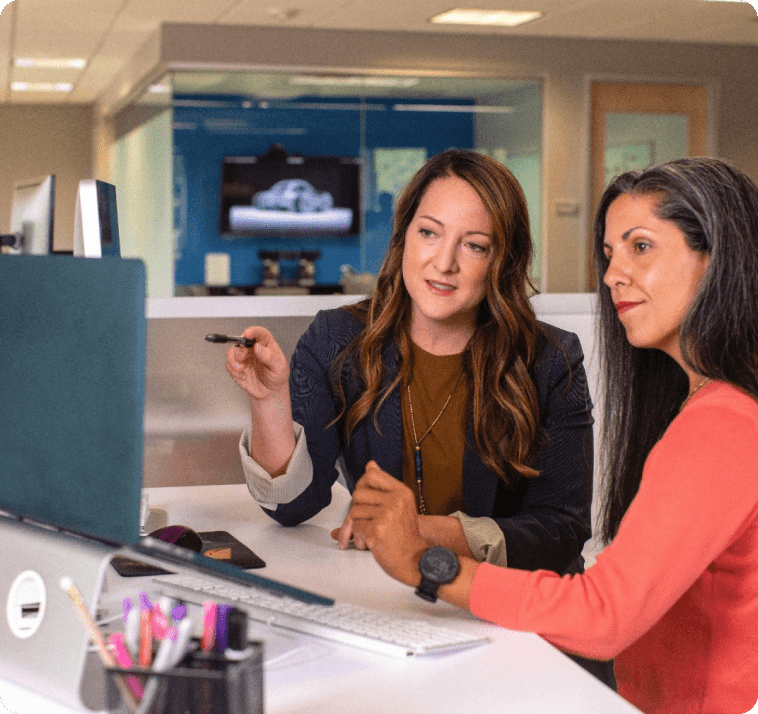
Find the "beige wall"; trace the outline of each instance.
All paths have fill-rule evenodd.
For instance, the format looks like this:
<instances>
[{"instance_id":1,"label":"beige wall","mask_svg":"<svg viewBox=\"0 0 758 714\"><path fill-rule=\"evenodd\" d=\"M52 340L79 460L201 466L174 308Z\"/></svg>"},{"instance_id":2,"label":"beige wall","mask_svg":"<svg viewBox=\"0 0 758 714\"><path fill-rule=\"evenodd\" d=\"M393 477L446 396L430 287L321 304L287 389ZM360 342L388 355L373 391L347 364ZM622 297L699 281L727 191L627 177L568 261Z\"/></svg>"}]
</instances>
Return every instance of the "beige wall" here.
<instances>
[{"instance_id":1,"label":"beige wall","mask_svg":"<svg viewBox=\"0 0 758 714\"><path fill-rule=\"evenodd\" d=\"M93 177L93 126L94 108L88 105L40 105L32 104L16 105L0 103L0 232L8 231L13 188L16 181L51 174L56 174L56 187L54 225L54 249L59 250L72 250L76 193L79 180Z\"/></svg>"}]
</instances>

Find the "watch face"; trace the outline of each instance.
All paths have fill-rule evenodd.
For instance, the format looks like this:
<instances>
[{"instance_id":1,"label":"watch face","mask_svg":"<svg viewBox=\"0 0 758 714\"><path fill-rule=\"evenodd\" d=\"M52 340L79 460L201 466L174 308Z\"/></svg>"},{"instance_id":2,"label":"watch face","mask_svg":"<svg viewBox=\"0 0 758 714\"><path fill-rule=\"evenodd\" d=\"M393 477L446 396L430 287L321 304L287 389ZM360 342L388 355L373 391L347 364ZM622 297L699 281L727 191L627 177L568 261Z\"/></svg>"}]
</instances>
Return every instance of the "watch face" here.
<instances>
[{"instance_id":1,"label":"watch face","mask_svg":"<svg viewBox=\"0 0 758 714\"><path fill-rule=\"evenodd\" d=\"M422 575L432 581L439 584L446 584L452 582L458 573L459 569L459 565L457 557L450 549L439 546L435 546L425 551L421 559L419 566Z\"/></svg>"}]
</instances>

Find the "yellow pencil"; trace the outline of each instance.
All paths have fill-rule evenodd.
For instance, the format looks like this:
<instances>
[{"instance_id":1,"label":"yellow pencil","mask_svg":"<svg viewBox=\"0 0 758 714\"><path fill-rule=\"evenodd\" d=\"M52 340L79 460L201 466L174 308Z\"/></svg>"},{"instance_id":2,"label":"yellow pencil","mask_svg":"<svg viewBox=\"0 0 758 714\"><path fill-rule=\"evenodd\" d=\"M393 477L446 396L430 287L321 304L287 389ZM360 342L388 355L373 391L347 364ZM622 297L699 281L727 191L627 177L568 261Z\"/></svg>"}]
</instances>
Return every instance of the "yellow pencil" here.
<instances>
[{"instance_id":1,"label":"yellow pencil","mask_svg":"<svg viewBox=\"0 0 758 714\"><path fill-rule=\"evenodd\" d=\"M88 610L82 597L72 580L68 577L62 577L59 583L62 590L68 594L82 622L89 633L92 640L96 647L99 656L104 666L111 668L118 666L95 622ZM136 712L137 702L122 676L116 676L115 681L123 698L131 712Z\"/></svg>"}]
</instances>

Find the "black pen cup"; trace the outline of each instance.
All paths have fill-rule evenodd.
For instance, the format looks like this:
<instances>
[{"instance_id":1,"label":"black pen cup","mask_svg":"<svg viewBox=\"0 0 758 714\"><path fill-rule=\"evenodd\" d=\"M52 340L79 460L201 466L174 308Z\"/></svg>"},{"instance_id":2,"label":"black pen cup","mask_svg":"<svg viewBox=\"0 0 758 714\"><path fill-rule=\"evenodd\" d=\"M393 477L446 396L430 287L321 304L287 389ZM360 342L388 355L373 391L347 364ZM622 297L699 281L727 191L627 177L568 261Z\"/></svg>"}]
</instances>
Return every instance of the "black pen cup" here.
<instances>
[{"instance_id":1,"label":"black pen cup","mask_svg":"<svg viewBox=\"0 0 758 714\"><path fill-rule=\"evenodd\" d=\"M263 645L259 642L250 642L246 650L235 658L208 653L197 650L189 653L175 668L164 672L157 672L141 669L107 668L108 680L108 711L112 714L215 714L263 714ZM145 694L144 699L131 706L124 701L115 677L137 676Z\"/></svg>"}]
</instances>

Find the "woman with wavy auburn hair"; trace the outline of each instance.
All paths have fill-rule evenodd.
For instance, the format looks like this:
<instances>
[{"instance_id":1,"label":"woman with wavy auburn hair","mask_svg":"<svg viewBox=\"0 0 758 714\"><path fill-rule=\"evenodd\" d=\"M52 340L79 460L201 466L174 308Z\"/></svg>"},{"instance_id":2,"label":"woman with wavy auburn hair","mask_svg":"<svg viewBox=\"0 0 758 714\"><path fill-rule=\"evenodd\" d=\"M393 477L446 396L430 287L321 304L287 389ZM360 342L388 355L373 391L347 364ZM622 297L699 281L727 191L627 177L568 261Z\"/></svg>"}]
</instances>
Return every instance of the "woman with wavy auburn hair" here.
<instances>
[{"instance_id":1,"label":"woman with wavy auburn hair","mask_svg":"<svg viewBox=\"0 0 758 714\"><path fill-rule=\"evenodd\" d=\"M232 347L227 354L227 370L250 397L252 423L239 444L249 490L266 512L285 526L303 522L329 504L338 463L351 492L371 461L414 492L417 524L426 541L478 560L530 570L545 568L563 574L583 571L582 546L590 536L593 457L591 405L578 337L537 321L529 300L532 247L525 196L515 177L502 164L477 152L453 149L429 158L397 199L392 238L372 296L354 305L319 313L300 340L289 365L271 334L262 327L248 327L244 336L257 339L254 348ZM348 519L332 533L341 548L367 546Z\"/></svg>"}]
</instances>

